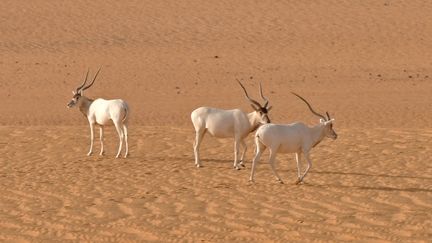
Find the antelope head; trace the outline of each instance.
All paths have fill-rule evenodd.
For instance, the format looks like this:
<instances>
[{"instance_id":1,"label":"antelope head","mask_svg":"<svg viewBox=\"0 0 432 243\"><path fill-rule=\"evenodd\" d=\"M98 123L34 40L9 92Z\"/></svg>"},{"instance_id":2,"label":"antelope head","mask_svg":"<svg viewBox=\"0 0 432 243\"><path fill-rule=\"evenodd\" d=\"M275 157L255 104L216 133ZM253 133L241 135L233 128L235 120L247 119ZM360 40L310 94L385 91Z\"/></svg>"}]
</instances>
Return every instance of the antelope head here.
<instances>
[{"instance_id":1,"label":"antelope head","mask_svg":"<svg viewBox=\"0 0 432 243\"><path fill-rule=\"evenodd\" d=\"M337 135L333 128L333 123L334 119L331 118L328 112L326 112L326 117L323 115L313 110L313 109L311 106L304 98L297 94L293 92L290 92L299 98L306 103L311 112L315 115L319 117L320 117L320 122L324 127L324 133L326 137L331 138L334 140L337 138Z\"/></svg>"},{"instance_id":2,"label":"antelope head","mask_svg":"<svg viewBox=\"0 0 432 243\"><path fill-rule=\"evenodd\" d=\"M90 84L86 85L88 76L89 74L89 70L87 71L84 82L73 91L72 92L73 96L70 102L67 104L68 108L72 108L73 107L78 103L80 99L83 95L83 91L84 91L89 88L93 85L101 69L100 67L99 70L98 70Z\"/></svg>"},{"instance_id":3,"label":"antelope head","mask_svg":"<svg viewBox=\"0 0 432 243\"><path fill-rule=\"evenodd\" d=\"M259 117L259 122L262 124L269 123L271 122L268 116L268 112L272 109L272 106L268 107L269 101L264 95L263 95L261 83L259 85L259 90L261 98L265 101L264 105L262 105L258 102L249 97L249 96L245 88L239 80L237 80L237 81L242 88L244 92L246 97L250 103L251 106Z\"/></svg>"}]
</instances>

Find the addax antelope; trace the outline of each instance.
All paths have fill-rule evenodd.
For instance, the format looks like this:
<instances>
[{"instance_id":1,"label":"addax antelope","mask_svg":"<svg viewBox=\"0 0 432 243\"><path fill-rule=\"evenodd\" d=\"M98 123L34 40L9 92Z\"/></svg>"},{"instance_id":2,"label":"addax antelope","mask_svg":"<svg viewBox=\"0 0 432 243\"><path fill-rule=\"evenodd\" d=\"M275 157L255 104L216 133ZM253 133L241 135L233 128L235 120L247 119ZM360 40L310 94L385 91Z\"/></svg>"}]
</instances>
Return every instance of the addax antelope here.
<instances>
[{"instance_id":1,"label":"addax antelope","mask_svg":"<svg viewBox=\"0 0 432 243\"><path fill-rule=\"evenodd\" d=\"M274 174L279 182L283 183L275 169L275 159L277 153L296 153L296 157L298 177L296 184L301 183L312 166L312 162L309 155L312 148L319 144L326 136L334 140L337 138L337 134L333 129L333 123L334 119L331 119L329 113L326 112L327 117L314 111L309 103L302 97L297 94L292 93L306 103L312 113L320 118L320 124L310 127L300 122L285 125L267 124L260 127L255 134L256 154L253 160L250 181L254 181L254 175L256 167L261 155L266 148L269 148L270 152L270 156L269 163ZM308 164L307 168L303 174L301 174L301 154L303 154Z\"/></svg>"},{"instance_id":2,"label":"addax antelope","mask_svg":"<svg viewBox=\"0 0 432 243\"><path fill-rule=\"evenodd\" d=\"M128 117L129 109L127 103L121 99L107 100L101 98L95 99L97 100L90 99L83 95L83 92L93 85L100 70L99 68L90 84L86 85L89 72L88 70L84 81L80 86L76 88L76 91L72 91L73 95L72 100L66 105L70 108L77 106L83 115L87 117L90 127L90 149L87 155L90 156L93 152L94 130L94 125L98 125L100 129L100 142L101 146L100 155L104 155L103 132L104 126L108 124L110 119L112 120L116 129L120 140L118 151L116 157L117 158L121 155L123 140L125 143L125 153L124 158L128 157Z\"/></svg>"},{"instance_id":3,"label":"addax antelope","mask_svg":"<svg viewBox=\"0 0 432 243\"><path fill-rule=\"evenodd\" d=\"M246 113L238 109L228 110L206 107L202 107L198 108L192 112L191 117L196 132L196 136L194 146L195 164L198 168L202 166L200 159L199 152L200 145L206 132L209 132L212 136L220 138L234 138L235 142L234 157L234 169L240 169L240 165L243 166L244 157L247 150L247 146L244 140L247 135L257 129L262 124L269 123L270 121L268 114L272 107L268 107L269 101L263 94L261 84L259 85L259 89L261 97L265 102L263 105L249 97L249 96L244 86L237 80L244 92L254 111L250 113ZM240 145L242 145L244 149L239 163L238 158Z\"/></svg>"}]
</instances>

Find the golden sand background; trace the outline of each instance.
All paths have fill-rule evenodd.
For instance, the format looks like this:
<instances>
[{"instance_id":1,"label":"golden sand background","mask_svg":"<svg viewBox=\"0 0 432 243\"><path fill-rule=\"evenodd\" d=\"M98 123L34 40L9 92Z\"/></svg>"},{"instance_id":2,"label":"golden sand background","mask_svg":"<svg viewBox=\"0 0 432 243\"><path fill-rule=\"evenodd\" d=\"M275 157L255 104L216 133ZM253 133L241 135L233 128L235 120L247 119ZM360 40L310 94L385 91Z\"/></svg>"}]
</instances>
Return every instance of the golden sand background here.
<instances>
[{"instance_id":1,"label":"golden sand background","mask_svg":"<svg viewBox=\"0 0 432 243\"><path fill-rule=\"evenodd\" d=\"M149 241L242 242L349 241L426 242L432 238L432 169L431 165L432 119L432 4L428 1L84 1L20 1L2 0L0 15L0 153L0 241L13 242L86 241L90 242ZM252 135L246 141L250 145L246 170L232 170L233 140L206 137L201 151L205 167L199 170L193 166L191 110L203 105L229 109L239 107L246 111L250 109L235 78L241 79L256 98L259 81L274 108L271 113L272 122L279 123L302 121L311 124L317 122L301 101L290 95L290 91L301 93L320 111L329 111L336 120L335 128L339 135L337 141L324 141L312 153L314 165L303 186L293 185L296 175L294 155L278 155L278 169L287 184L281 185L274 180L265 156L259 166L255 185L248 182L252 145ZM131 107L130 137L131 157L114 160L117 138L113 128L106 129L107 156L85 156L89 144L87 123L78 111L65 108L73 88L82 81L87 67L95 71L102 65L102 71L94 86L86 93L89 97L124 98Z\"/></svg>"}]
</instances>

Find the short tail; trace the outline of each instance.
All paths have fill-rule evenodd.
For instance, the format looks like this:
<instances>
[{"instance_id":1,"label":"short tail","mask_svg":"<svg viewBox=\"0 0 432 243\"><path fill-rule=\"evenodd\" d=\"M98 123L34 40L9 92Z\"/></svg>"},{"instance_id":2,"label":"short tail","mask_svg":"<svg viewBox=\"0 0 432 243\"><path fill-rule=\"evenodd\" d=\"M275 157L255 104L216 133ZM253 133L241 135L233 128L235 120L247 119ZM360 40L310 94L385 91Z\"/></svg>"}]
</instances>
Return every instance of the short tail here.
<instances>
[{"instance_id":1,"label":"short tail","mask_svg":"<svg viewBox=\"0 0 432 243\"><path fill-rule=\"evenodd\" d=\"M255 145L256 143L257 147L260 142L260 138L258 134L255 134L255 140L254 138L255 141Z\"/></svg>"},{"instance_id":2,"label":"short tail","mask_svg":"<svg viewBox=\"0 0 432 243\"><path fill-rule=\"evenodd\" d=\"M125 114L123 120L122 118L122 122L125 122L128 117L129 109L130 108L126 105L124 106L125 112Z\"/></svg>"}]
</instances>

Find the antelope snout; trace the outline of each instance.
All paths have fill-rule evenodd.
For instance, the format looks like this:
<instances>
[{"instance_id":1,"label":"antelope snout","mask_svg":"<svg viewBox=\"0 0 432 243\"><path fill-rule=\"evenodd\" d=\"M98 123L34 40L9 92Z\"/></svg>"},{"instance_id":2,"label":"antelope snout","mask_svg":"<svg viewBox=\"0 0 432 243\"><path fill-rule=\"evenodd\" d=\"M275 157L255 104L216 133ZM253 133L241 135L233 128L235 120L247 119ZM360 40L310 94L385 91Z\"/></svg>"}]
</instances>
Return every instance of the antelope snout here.
<instances>
[{"instance_id":1,"label":"antelope snout","mask_svg":"<svg viewBox=\"0 0 432 243\"><path fill-rule=\"evenodd\" d=\"M76 104L72 101L70 101L67 105L68 108L70 108L74 106Z\"/></svg>"},{"instance_id":2,"label":"antelope snout","mask_svg":"<svg viewBox=\"0 0 432 243\"><path fill-rule=\"evenodd\" d=\"M332 137L333 140L336 140L338 136L335 132Z\"/></svg>"}]
</instances>

